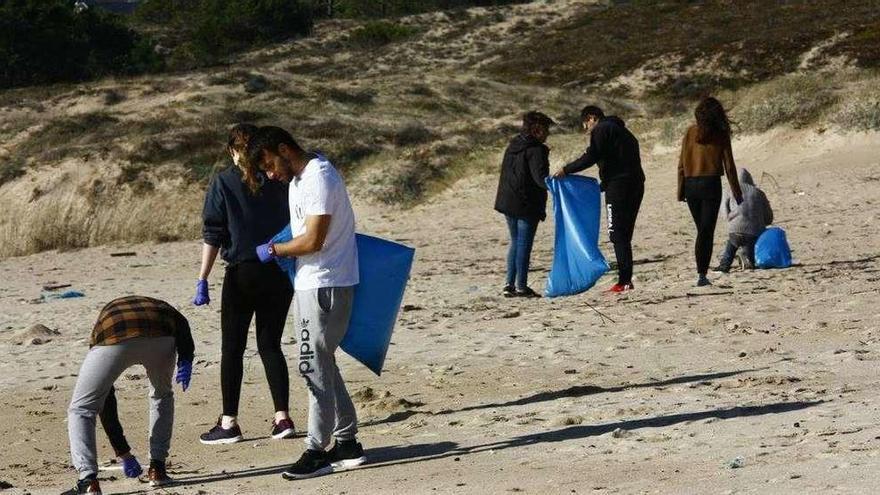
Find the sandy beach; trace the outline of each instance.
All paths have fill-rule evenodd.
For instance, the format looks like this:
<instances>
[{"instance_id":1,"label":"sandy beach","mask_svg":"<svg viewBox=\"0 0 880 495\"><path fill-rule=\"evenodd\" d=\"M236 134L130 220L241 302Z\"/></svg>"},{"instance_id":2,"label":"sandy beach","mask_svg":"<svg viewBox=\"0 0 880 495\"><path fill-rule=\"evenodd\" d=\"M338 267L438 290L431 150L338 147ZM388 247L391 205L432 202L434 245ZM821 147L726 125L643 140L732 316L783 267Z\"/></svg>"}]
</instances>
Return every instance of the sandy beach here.
<instances>
[{"instance_id":1,"label":"sandy beach","mask_svg":"<svg viewBox=\"0 0 880 495\"><path fill-rule=\"evenodd\" d=\"M307 481L287 482L279 474L302 451L302 439L271 441L271 402L253 337L246 355L241 420L246 441L228 446L204 446L197 439L219 415L219 299L222 268L211 276L212 304L198 309L189 303L197 270L199 241L129 245L44 253L0 261L0 386L3 393L1 433L8 446L0 451L0 480L8 493L57 493L71 485L65 411L98 309L116 296L134 293L159 297L176 305L191 321L196 342L196 366L191 390L176 394L176 421L169 471L180 483L158 494L297 493L357 494L470 493L873 493L880 474L877 363L880 358L880 246L877 186L880 176L879 136L782 130L735 141L738 166L749 168L768 195L793 247L796 267L716 275L710 288L694 288L693 227L686 206L674 201L676 149L657 148L644 152L648 182L635 238L635 291L619 296L601 292L613 282L610 274L584 295L554 299L506 299L500 296L507 236L501 216L492 210L496 176L481 175L466 179L422 205L402 212L360 202L356 207L360 230L415 246L416 263L382 377L377 377L345 355L339 360L360 415L360 436L370 461L364 468ZM147 462L147 386L142 369L132 368L117 382L122 420L136 456ZM552 257L553 219L539 227L531 277L533 287L542 289ZM149 486L110 467L100 475L105 493L151 493ZM302 382L292 375L292 411L298 430L305 426L306 396ZM86 297L42 300L43 285L66 284ZM100 459L109 461L113 453L99 430ZM292 331L284 336L288 361L295 362ZM724 221L716 229L716 255L726 234ZM24 334L38 323L50 332ZM600 248L611 254L604 232Z\"/></svg>"}]
</instances>

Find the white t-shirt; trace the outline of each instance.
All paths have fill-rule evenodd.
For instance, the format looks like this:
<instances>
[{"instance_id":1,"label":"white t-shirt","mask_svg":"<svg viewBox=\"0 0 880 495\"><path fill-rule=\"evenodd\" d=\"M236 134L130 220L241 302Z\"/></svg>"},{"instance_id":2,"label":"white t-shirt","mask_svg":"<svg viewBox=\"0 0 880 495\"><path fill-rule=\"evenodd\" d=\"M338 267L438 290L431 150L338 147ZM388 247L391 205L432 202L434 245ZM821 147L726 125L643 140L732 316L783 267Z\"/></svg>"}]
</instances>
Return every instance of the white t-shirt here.
<instances>
[{"instance_id":1,"label":"white t-shirt","mask_svg":"<svg viewBox=\"0 0 880 495\"><path fill-rule=\"evenodd\" d=\"M289 203L292 235L297 238L306 232L305 222L306 216L330 215L331 219L328 233L323 248L316 253L298 257L296 263L295 290L310 290L328 287L347 287L359 284L359 272L357 251L355 237L355 219L351 203L342 178L336 169L325 157L319 155L308 163L299 177L292 180L289 189Z\"/></svg>"}]
</instances>

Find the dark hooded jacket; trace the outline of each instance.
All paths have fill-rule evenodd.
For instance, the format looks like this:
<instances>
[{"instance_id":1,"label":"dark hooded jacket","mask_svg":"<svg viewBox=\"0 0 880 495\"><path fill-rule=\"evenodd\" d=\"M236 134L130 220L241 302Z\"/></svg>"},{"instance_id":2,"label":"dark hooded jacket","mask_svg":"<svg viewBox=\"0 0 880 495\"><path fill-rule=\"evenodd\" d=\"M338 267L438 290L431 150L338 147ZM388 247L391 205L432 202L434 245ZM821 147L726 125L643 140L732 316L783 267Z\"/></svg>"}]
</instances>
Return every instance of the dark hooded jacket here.
<instances>
[{"instance_id":1,"label":"dark hooded jacket","mask_svg":"<svg viewBox=\"0 0 880 495\"><path fill-rule=\"evenodd\" d=\"M591 132L589 146L583 155L576 160L564 166L565 174L573 174L584 170L598 163L602 191L606 189L608 182L625 179L642 182L646 180L641 164L638 139L626 128L623 120L615 116L609 116L600 120Z\"/></svg>"},{"instance_id":2,"label":"dark hooded jacket","mask_svg":"<svg viewBox=\"0 0 880 495\"><path fill-rule=\"evenodd\" d=\"M517 135L510 143L504 153L494 209L501 213L519 218L540 221L546 219L547 186L544 181L549 174L549 148L532 136Z\"/></svg>"}]
</instances>

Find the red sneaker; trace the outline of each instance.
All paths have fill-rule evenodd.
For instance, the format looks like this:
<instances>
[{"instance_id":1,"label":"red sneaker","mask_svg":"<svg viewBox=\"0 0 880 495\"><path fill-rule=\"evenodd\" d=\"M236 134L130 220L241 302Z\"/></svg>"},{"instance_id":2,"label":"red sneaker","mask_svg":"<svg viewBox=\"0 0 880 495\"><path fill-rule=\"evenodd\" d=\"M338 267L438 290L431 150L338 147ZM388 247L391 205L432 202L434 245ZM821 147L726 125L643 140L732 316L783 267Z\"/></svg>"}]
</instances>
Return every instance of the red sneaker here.
<instances>
[{"instance_id":1,"label":"red sneaker","mask_svg":"<svg viewBox=\"0 0 880 495\"><path fill-rule=\"evenodd\" d=\"M611 287L607 292L620 293L627 291L634 290L634 286L632 283L628 284L621 284L617 283Z\"/></svg>"}]
</instances>

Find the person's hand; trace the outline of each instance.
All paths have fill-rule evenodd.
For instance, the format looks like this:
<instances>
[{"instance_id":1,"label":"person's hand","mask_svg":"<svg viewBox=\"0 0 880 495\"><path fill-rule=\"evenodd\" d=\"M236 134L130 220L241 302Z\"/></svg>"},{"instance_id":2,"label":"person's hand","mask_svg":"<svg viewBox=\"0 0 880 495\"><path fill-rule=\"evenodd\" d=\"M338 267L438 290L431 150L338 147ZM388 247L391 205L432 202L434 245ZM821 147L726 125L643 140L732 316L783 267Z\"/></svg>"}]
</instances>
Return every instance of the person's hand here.
<instances>
[{"instance_id":1,"label":"person's hand","mask_svg":"<svg viewBox=\"0 0 880 495\"><path fill-rule=\"evenodd\" d=\"M210 300L208 284L207 280L201 279L197 281L196 290L196 294L192 301L192 305L199 306L209 304Z\"/></svg>"},{"instance_id":2,"label":"person's hand","mask_svg":"<svg viewBox=\"0 0 880 495\"><path fill-rule=\"evenodd\" d=\"M553 173L553 177L556 178L562 178L566 176L567 175L564 169L565 168L559 168Z\"/></svg>"},{"instance_id":3,"label":"person's hand","mask_svg":"<svg viewBox=\"0 0 880 495\"><path fill-rule=\"evenodd\" d=\"M188 388L190 384L192 373L192 361L179 361L177 365L177 371L175 379L175 382L181 384L182 390L185 392Z\"/></svg>"},{"instance_id":4,"label":"person's hand","mask_svg":"<svg viewBox=\"0 0 880 495\"><path fill-rule=\"evenodd\" d=\"M267 263L273 261L276 257L274 250L274 246L272 242L269 242L256 247L256 252L259 259L262 263Z\"/></svg>"},{"instance_id":5,"label":"person's hand","mask_svg":"<svg viewBox=\"0 0 880 495\"><path fill-rule=\"evenodd\" d=\"M136 478L142 474L143 470L136 457L129 453L122 457L123 471L126 477L131 478Z\"/></svg>"}]
</instances>

